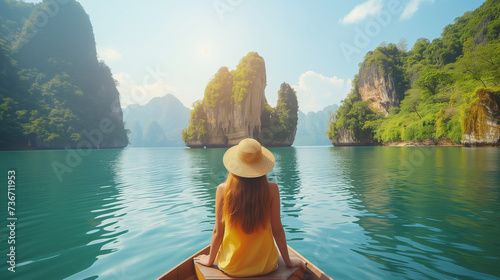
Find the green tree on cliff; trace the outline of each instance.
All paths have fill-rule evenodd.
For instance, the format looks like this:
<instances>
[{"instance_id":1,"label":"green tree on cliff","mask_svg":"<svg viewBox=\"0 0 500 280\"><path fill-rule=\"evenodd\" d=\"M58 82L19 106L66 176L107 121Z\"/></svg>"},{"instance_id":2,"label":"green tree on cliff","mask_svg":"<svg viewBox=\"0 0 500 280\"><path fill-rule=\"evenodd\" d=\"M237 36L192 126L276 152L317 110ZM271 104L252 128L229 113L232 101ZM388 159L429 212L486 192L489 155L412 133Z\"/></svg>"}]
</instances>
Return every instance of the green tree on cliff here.
<instances>
[{"instance_id":1,"label":"green tree on cliff","mask_svg":"<svg viewBox=\"0 0 500 280\"><path fill-rule=\"evenodd\" d=\"M229 71L227 67L223 66L219 70L214 77L209 83L206 88L205 91L204 101L208 107L213 108L217 106L227 106L231 104L232 100L233 79L233 75Z\"/></svg>"},{"instance_id":2,"label":"green tree on cliff","mask_svg":"<svg viewBox=\"0 0 500 280\"><path fill-rule=\"evenodd\" d=\"M241 59L238 65L236 70L233 70L231 74L234 78L232 93L233 91L233 100L234 104L239 104L249 92L256 80L258 76L257 75L263 71L265 71L265 63L263 58L259 56L257 52L250 52L249 54Z\"/></svg>"},{"instance_id":3,"label":"green tree on cliff","mask_svg":"<svg viewBox=\"0 0 500 280\"><path fill-rule=\"evenodd\" d=\"M420 71L419 78L414 84L418 86L425 90L432 95L436 94L438 89L451 83L452 81L452 75L448 72L437 70L431 68L427 67Z\"/></svg>"},{"instance_id":4,"label":"green tree on cliff","mask_svg":"<svg viewBox=\"0 0 500 280\"><path fill-rule=\"evenodd\" d=\"M295 90L287 83L282 83L278 92L278 101L275 109L266 104L266 112L268 114L263 116L263 126L269 126L273 132L274 139L278 141L282 141L288 138L296 130L298 119L298 103ZM270 119L268 124L266 119Z\"/></svg>"},{"instance_id":5,"label":"green tree on cliff","mask_svg":"<svg viewBox=\"0 0 500 280\"><path fill-rule=\"evenodd\" d=\"M202 101L199 100L193 103L193 109L191 113L188 127L182 130L182 139L184 142L193 141L205 141L208 133L207 130L207 117L205 108Z\"/></svg>"},{"instance_id":6,"label":"green tree on cliff","mask_svg":"<svg viewBox=\"0 0 500 280\"><path fill-rule=\"evenodd\" d=\"M327 134L330 140L336 141L340 140L340 132L347 132L351 134L354 140L363 140L373 138L373 122L377 120L378 116L376 111L370 107L370 101L361 101L357 93L351 93L347 98L342 101L342 106L340 106L332 117Z\"/></svg>"},{"instance_id":7,"label":"green tree on cliff","mask_svg":"<svg viewBox=\"0 0 500 280\"><path fill-rule=\"evenodd\" d=\"M490 86L498 86L500 83L500 42L492 43L485 45L475 45L471 39L466 42L466 49L463 57L458 64L458 69L465 73L468 77L478 81L485 87Z\"/></svg>"}]
</instances>

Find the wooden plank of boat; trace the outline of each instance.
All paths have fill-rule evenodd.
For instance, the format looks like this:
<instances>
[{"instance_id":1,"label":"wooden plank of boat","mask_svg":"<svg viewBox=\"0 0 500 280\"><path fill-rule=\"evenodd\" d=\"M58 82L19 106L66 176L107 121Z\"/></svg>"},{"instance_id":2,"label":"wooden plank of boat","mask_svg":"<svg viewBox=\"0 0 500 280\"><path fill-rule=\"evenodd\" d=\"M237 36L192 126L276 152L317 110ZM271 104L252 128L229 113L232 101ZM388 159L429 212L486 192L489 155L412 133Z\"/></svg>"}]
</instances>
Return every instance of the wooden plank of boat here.
<instances>
[{"instance_id":1,"label":"wooden plank of boat","mask_svg":"<svg viewBox=\"0 0 500 280\"><path fill-rule=\"evenodd\" d=\"M196 280L197 278L193 260L193 258L199 255L204 254L208 254L211 246L207 246L182 262L158 278L156 280ZM289 253L292 258L297 258L307 263L307 269L303 279L310 280L334 280L318 268L312 263L292 248L288 246ZM265 276L260 276L264 279L265 279Z\"/></svg>"}]
</instances>

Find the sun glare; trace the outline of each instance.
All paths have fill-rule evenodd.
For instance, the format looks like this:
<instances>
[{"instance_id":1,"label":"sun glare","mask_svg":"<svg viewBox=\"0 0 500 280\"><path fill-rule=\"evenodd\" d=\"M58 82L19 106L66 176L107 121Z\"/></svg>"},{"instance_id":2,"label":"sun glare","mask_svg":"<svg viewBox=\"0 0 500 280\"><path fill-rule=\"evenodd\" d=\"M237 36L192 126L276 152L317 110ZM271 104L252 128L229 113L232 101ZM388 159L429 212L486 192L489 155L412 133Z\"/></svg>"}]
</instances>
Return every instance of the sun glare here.
<instances>
[{"instance_id":1,"label":"sun glare","mask_svg":"<svg viewBox=\"0 0 500 280\"><path fill-rule=\"evenodd\" d=\"M203 59L208 59L212 58L214 54L213 47L208 44L204 44L200 46L198 50L198 55Z\"/></svg>"},{"instance_id":2,"label":"sun glare","mask_svg":"<svg viewBox=\"0 0 500 280\"><path fill-rule=\"evenodd\" d=\"M199 50L201 58L208 59L212 56L212 52L211 48L207 45L202 45Z\"/></svg>"},{"instance_id":3,"label":"sun glare","mask_svg":"<svg viewBox=\"0 0 500 280\"><path fill-rule=\"evenodd\" d=\"M202 47L202 53L205 57L206 56L209 54L209 50L208 47Z\"/></svg>"}]
</instances>

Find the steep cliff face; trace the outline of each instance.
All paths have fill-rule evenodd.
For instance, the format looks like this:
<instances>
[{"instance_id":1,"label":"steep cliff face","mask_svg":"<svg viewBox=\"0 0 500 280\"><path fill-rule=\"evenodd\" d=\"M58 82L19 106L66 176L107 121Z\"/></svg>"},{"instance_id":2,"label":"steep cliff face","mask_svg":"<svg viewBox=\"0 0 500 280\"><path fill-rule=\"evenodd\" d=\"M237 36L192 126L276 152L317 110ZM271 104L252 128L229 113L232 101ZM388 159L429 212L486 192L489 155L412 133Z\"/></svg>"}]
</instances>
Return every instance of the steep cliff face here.
<instances>
[{"instance_id":1,"label":"steep cliff face","mask_svg":"<svg viewBox=\"0 0 500 280\"><path fill-rule=\"evenodd\" d=\"M203 147L226 147L238 144L242 139L249 138L256 139L266 146L291 146L295 137L297 108L295 92L287 85L293 92L295 99L295 123L283 129L281 119L287 124L288 116L281 115L268 105L265 96L266 78L265 61L255 52L251 52L240 61L236 70L228 71L227 67L221 67L212 80L207 86L203 100L197 104L191 113L190 124L183 132L183 140L188 147L196 148ZM281 97L281 89L278 104L284 103L285 95L292 105L293 101L288 92Z\"/></svg>"},{"instance_id":2,"label":"steep cliff face","mask_svg":"<svg viewBox=\"0 0 500 280\"><path fill-rule=\"evenodd\" d=\"M79 3L73 0L66 1L46 1L36 6L29 18L24 25L21 33L17 40L13 45L13 51L21 64L28 64L32 67L44 67L47 71L48 62L66 62L70 68L76 69L91 64L97 64L97 56L94 36L92 26L89 17ZM57 71L57 69L51 69L50 70Z\"/></svg>"},{"instance_id":3,"label":"steep cliff face","mask_svg":"<svg viewBox=\"0 0 500 280\"><path fill-rule=\"evenodd\" d=\"M464 122L464 131L462 143L466 146L500 146L500 92L484 88L476 90L477 99L467 116Z\"/></svg>"},{"instance_id":4,"label":"steep cliff face","mask_svg":"<svg viewBox=\"0 0 500 280\"><path fill-rule=\"evenodd\" d=\"M4 134L12 134L0 141L0 149L39 149L86 148L114 148L123 147L128 144L118 92L111 71L103 61L98 61L94 36L90 19L80 4L74 0L44 1L33 6L15 1L3 1L2 6L9 9L12 20L9 25L13 28L0 24L0 46L8 55L9 67L5 67L4 59L0 59L0 81L5 80L6 86L0 89L0 100L9 100L9 106L0 106L0 114L9 115L9 124L11 132L7 128ZM19 17L25 15L31 10L28 21Z\"/></svg>"},{"instance_id":5,"label":"steep cliff face","mask_svg":"<svg viewBox=\"0 0 500 280\"><path fill-rule=\"evenodd\" d=\"M266 101L265 97L266 77L265 67L262 59L262 65L257 65L259 62L252 60L241 61L246 65L241 65L236 71L241 70L241 68L256 69L255 73L248 82L250 84L241 100L236 105L232 93L232 86L222 97L226 99L216 101L215 104L209 104L209 100L204 100L204 103L207 116L208 128L208 138L206 142L206 147L223 147L237 145L242 139L249 138L257 138L258 134L261 130L261 113L265 107ZM224 66L218 73L226 71ZM234 79L233 75L229 76Z\"/></svg>"},{"instance_id":6,"label":"steep cliff face","mask_svg":"<svg viewBox=\"0 0 500 280\"><path fill-rule=\"evenodd\" d=\"M248 92L241 103L233 107L233 114L234 118L233 123L233 131L227 134L228 141L226 145L230 146L238 144L242 139L249 138L257 138L258 134L261 130L261 115L267 102L265 97L266 75L265 65L262 64L254 77ZM248 63L248 67L252 67L249 61Z\"/></svg>"},{"instance_id":7,"label":"steep cliff face","mask_svg":"<svg viewBox=\"0 0 500 280\"><path fill-rule=\"evenodd\" d=\"M362 139L355 139L353 132L346 129L339 129L338 132L339 136L338 139L334 140L330 140L333 145L336 146L371 146L378 145L380 144L371 137Z\"/></svg>"},{"instance_id":8,"label":"steep cliff face","mask_svg":"<svg viewBox=\"0 0 500 280\"><path fill-rule=\"evenodd\" d=\"M363 101L372 101L372 107L387 115L390 108L399 106L399 98L397 97L395 84L391 73L388 69L387 65L376 62L370 62L366 59L362 65L358 74L357 91Z\"/></svg>"}]
</instances>

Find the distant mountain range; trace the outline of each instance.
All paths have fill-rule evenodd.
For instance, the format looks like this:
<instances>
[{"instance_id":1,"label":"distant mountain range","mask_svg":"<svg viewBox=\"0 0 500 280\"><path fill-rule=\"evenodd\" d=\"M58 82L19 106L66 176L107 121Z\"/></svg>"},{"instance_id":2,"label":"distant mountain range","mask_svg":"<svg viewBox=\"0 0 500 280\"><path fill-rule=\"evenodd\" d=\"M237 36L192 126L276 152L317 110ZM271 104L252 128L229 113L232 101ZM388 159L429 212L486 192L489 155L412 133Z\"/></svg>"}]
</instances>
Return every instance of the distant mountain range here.
<instances>
[{"instance_id":1,"label":"distant mountain range","mask_svg":"<svg viewBox=\"0 0 500 280\"><path fill-rule=\"evenodd\" d=\"M330 117L330 113L335 113L338 108L338 105L334 104L326 107L321 111L314 112L310 112L305 114L299 110L298 119L297 132L295 137L294 146L305 146L328 145L332 145L326 134Z\"/></svg>"},{"instance_id":2,"label":"distant mountain range","mask_svg":"<svg viewBox=\"0 0 500 280\"><path fill-rule=\"evenodd\" d=\"M126 129L130 130L129 138L130 146L135 147L155 147L178 146L184 146L184 142L181 139L181 133L182 129L187 127L190 114L190 109L186 107L173 95L167 94L166 96L153 98L151 101L144 105L133 104L123 109L123 116Z\"/></svg>"},{"instance_id":3,"label":"distant mountain range","mask_svg":"<svg viewBox=\"0 0 500 280\"><path fill-rule=\"evenodd\" d=\"M123 109L123 116L126 128L130 130L129 139L131 147L153 147L186 146L181 139L181 131L188 126L190 114L190 109L186 107L173 95L167 94L166 96L153 98L150 102L144 105L133 104ZM330 117L330 112L335 113L338 107L336 104L325 107L322 111L305 113L299 111L296 137L293 146L332 145L325 133L328 128L328 121Z\"/></svg>"}]
</instances>

